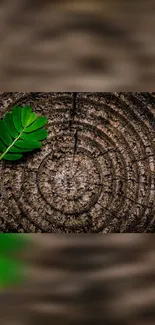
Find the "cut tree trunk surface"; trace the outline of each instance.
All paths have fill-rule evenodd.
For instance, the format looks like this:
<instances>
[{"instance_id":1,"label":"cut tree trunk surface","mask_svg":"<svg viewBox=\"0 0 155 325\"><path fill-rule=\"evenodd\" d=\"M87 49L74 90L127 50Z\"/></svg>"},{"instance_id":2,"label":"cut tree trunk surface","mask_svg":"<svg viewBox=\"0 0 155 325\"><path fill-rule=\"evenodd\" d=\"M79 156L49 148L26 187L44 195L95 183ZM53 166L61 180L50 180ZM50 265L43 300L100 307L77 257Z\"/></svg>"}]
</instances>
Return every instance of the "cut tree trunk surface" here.
<instances>
[{"instance_id":1,"label":"cut tree trunk surface","mask_svg":"<svg viewBox=\"0 0 155 325\"><path fill-rule=\"evenodd\" d=\"M6 112L11 111L13 106L17 104L22 106L26 104L31 105L34 111L41 115L45 115L48 119L47 127L49 134L47 140L43 142L42 150L28 154L21 161L12 163L4 160L0 164L1 185L0 190L0 208L1 212L0 227L0 232L41 232L64 233L101 233L124 232L155 232L155 226L155 146L155 93L0 93L0 116L3 117Z\"/></svg>"}]
</instances>

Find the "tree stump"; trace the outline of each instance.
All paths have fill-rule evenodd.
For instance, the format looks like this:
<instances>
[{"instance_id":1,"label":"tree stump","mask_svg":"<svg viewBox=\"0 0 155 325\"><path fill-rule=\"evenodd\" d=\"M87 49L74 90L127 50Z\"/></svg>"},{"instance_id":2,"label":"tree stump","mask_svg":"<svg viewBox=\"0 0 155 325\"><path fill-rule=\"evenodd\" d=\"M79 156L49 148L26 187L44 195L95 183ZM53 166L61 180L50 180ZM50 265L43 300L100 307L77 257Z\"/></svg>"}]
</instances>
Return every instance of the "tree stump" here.
<instances>
[{"instance_id":1,"label":"tree stump","mask_svg":"<svg viewBox=\"0 0 155 325\"><path fill-rule=\"evenodd\" d=\"M43 143L42 150L27 155L21 161L12 163L4 161L0 163L1 186L0 193L0 206L1 210L0 225L1 232L34 232L71 233L154 232L155 228L154 218L155 214L155 184L154 180L155 162L155 93L41 93L0 93L1 117L16 104L22 106L26 104L31 105L35 112L48 118L48 126L49 136Z\"/></svg>"}]
</instances>

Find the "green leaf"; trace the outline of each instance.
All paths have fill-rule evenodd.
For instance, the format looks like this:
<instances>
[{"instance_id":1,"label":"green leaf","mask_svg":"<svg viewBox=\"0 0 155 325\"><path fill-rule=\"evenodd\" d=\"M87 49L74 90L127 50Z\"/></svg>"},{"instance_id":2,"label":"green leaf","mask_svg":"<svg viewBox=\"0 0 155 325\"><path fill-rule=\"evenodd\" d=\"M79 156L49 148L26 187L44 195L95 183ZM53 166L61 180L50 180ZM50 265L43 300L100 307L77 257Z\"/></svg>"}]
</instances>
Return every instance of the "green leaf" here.
<instances>
[{"instance_id":1,"label":"green leaf","mask_svg":"<svg viewBox=\"0 0 155 325\"><path fill-rule=\"evenodd\" d=\"M43 140L47 138L47 130L43 129L42 129L35 131L31 133L26 133L22 134L21 138L25 140L27 139L28 140L33 140L35 138L37 140Z\"/></svg>"},{"instance_id":2,"label":"green leaf","mask_svg":"<svg viewBox=\"0 0 155 325\"><path fill-rule=\"evenodd\" d=\"M12 142L12 138L9 132L7 131L6 133L6 128L3 120L0 120L0 138L4 143L5 144L8 146L10 146Z\"/></svg>"},{"instance_id":3,"label":"green leaf","mask_svg":"<svg viewBox=\"0 0 155 325\"><path fill-rule=\"evenodd\" d=\"M9 149L9 153L20 153L21 152L21 148L19 147L13 146L13 147ZM34 148L22 148L22 152L24 153L29 152L34 150Z\"/></svg>"},{"instance_id":4,"label":"green leaf","mask_svg":"<svg viewBox=\"0 0 155 325\"><path fill-rule=\"evenodd\" d=\"M32 112L32 108L30 106L26 106L22 108L21 118L23 127L27 127L28 126L35 121L37 117L36 114L37 113Z\"/></svg>"},{"instance_id":5,"label":"green leaf","mask_svg":"<svg viewBox=\"0 0 155 325\"><path fill-rule=\"evenodd\" d=\"M21 117L22 121L22 126L25 127L27 126L27 122L32 112L32 108L30 106L26 106L22 108L22 113Z\"/></svg>"},{"instance_id":6,"label":"green leaf","mask_svg":"<svg viewBox=\"0 0 155 325\"><path fill-rule=\"evenodd\" d=\"M13 284L17 284L18 282L19 270L20 264L18 262L14 261L13 260L6 257L1 257L0 260L0 288L9 286Z\"/></svg>"},{"instance_id":7,"label":"green leaf","mask_svg":"<svg viewBox=\"0 0 155 325\"><path fill-rule=\"evenodd\" d=\"M0 143L0 151L3 152L5 151L7 147L6 146L1 140Z\"/></svg>"},{"instance_id":8,"label":"green leaf","mask_svg":"<svg viewBox=\"0 0 155 325\"><path fill-rule=\"evenodd\" d=\"M6 234L2 233L4 234L0 234L0 290L2 290L6 288L12 286L10 287L15 286L22 283L25 279L26 274L24 269L28 267L27 266L22 260L18 254L19 254L26 249L27 249L30 243L30 238L25 235L24 236L20 234Z\"/></svg>"},{"instance_id":9,"label":"green leaf","mask_svg":"<svg viewBox=\"0 0 155 325\"><path fill-rule=\"evenodd\" d=\"M5 126L12 137L12 138L16 139L14 138L18 137L18 133L15 128L12 118L12 114L10 113L6 113L6 114L3 121L4 121Z\"/></svg>"},{"instance_id":10,"label":"green leaf","mask_svg":"<svg viewBox=\"0 0 155 325\"><path fill-rule=\"evenodd\" d=\"M9 153L11 154L7 153L4 158L6 160L11 161L15 161L20 159L24 156L21 154L17 154Z\"/></svg>"},{"instance_id":11,"label":"green leaf","mask_svg":"<svg viewBox=\"0 0 155 325\"><path fill-rule=\"evenodd\" d=\"M37 118L36 113L32 112L34 113L30 113L32 114L30 115L28 120L27 121L27 125L26 126L32 125L30 124L33 123L36 119Z\"/></svg>"},{"instance_id":12,"label":"green leaf","mask_svg":"<svg viewBox=\"0 0 155 325\"><path fill-rule=\"evenodd\" d=\"M26 149L24 148L36 149L41 148L42 144L41 142L32 140L32 141L27 140L23 141L25 140L19 140L16 142L16 146L22 149L22 148Z\"/></svg>"},{"instance_id":13,"label":"green leaf","mask_svg":"<svg viewBox=\"0 0 155 325\"><path fill-rule=\"evenodd\" d=\"M45 126L45 125L47 122L47 118L43 116L41 116L37 118L33 123L34 124L30 124L32 125L28 127L27 128L25 132L27 133L32 132L41 128L41 127Z\"/></svg>"},{"instance_id":14,"label":"green leaf","mask_svg":"<svg viewBox=\"0 0 155 325\"><path fill-rule=\"evenodd\" d=\"M0 150L2 153L0 160L4 159L12 161L21 159L24 153L32 151L36 149L40 149L42 147L42 143L40 141L47 139L48 133L44 127L47 122L46 117L42 116L37 117L36 113L32 112L32 108L29 106L19 107L21 106L15 106L11 112L6 114L3 120L0 120Z\"/></svg>"},{"instance_id":15,"label":"green leaf","mask_svg":"<svg viewBox=\"0 0 155 325\"><path fill-rule=\"evenodd\" d=\"M13 253L22 249L23 249L28 242L28 240L26 236L24 238L23 234L13 234L1 233L0 236L0 256L5 255L3 254L8 254Z\"/></svg>"},{"instance_id":16,"label":"green leaf","mask_svg":"<svg viewBox=\"0 0 155 325\"><path fill-rule=\"evenodd\" d=\"M26 265L22 262L15 259L10 258L10 257L9 257L4 256L0 257L0 289L8 288L9 287L16 286L22 283L25 279L24 270Z\"/></svg>"},{"instance_id":17,"label":"green leaf","mask_svg":"<svg viewBox=\"0 0 155 325\"><path fill-rule=\"evenodd\" d=\"M18 133L22 132L23 129L21 121L21 107L17 106L16 105L13 109L12 114L14 125Z\"/></svg>"}]
</instances>

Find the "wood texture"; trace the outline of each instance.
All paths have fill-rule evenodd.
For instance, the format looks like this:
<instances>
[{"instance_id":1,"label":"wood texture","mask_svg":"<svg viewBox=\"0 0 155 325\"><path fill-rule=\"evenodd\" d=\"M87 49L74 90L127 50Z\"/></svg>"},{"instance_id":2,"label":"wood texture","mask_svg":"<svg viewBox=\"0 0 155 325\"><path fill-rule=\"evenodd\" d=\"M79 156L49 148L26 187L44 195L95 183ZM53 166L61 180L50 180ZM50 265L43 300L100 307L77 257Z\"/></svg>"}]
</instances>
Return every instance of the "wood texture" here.
<instances>
[{"instance_id":1,"label":"wood texture","mask_svg":"<svg viewBox=\"0 0 155 325\"><path fill-rule=\"evenodd\" d=\"M13 163L2 161L0 165L1 184L0 191L0 208L1 212L0 221L0 230L6 232L41 232L64 233L97 233L126 232L154 232L155 228L154 218L155 214L155 187L154 182L155 160L155 93L11 93L1 93L0 97L1 111L1 118L8 111L10 111L15 103L21 105L30 104L36 113L45 115L48 119L47 128L49 132L48 140L44 141L42 150L26 155L23 160Z\"/></svg>"}]
</instances>

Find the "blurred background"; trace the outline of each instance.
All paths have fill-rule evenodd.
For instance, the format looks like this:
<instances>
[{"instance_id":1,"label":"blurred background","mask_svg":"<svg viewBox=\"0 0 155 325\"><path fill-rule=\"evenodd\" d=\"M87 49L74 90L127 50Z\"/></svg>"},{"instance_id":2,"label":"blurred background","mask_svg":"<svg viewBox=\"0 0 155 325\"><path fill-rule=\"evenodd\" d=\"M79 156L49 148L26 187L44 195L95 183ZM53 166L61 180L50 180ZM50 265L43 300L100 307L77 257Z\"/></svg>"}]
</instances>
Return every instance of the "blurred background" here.
<instances>
[{"instance_id":1,"label":"blurred background","mask_svg":"<svg viewBox=\"0 0 155 325\"><path fill-rule=\"evenodd\" d=\"M25 279L20 285L6 287L0 290L0 322L4 325L44 325L55 324L59 325L64 324L89 324L94 325L99 324L114 325L112 324L131 325L153 325L155 318L155 243L153 235L131 234L126 235L112 234L103 236L95 235L65 235L36 234L32 235L22 235L22 238L27 239L27 244L15 255L21 263L25 263L25 267L22 272Z\"/></svg>"},{"instance_id":2,"label":"blurred background","mask_svg":"<svg viewBox=\"0 0 155 325\"><path fill-rule=\"evenodd\" d=\"M155 1L133 0L60 0L55 1L43 0L16 0L12 1L6 0L1 0L0 5L0 74L1 78L0 83L0 91L134 91L153 91L155 79L155 28L154 19Z\"/></svg>"}]
</instances>

